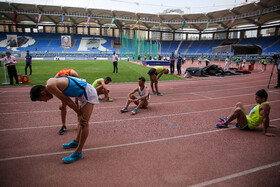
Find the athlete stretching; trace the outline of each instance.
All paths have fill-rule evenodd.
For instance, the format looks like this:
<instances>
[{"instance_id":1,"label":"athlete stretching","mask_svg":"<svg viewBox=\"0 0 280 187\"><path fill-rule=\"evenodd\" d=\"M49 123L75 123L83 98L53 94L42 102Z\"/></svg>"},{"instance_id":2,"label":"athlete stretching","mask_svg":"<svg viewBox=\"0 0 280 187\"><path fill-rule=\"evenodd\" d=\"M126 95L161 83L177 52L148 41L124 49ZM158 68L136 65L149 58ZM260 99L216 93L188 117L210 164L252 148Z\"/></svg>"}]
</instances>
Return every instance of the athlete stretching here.
<instances>
[{"instance_id":1,"label":"athlete stretching","mask_svg":"<svg viewBox=\"0 0 280 187\"><path fill-rule=\"evenodd\" d=\"M159 93L158 88L158 81L160 77L164 74L168 74L169 72L169 70L164 68L163 66L156 66L152 68L151 68L148 73L150 77L152 91L153 93L154 94L158 96L163 96L161 95L163 94ZM154 87L153 86L155 83L155 90L157 91L154 91Z\"/></svg>"},{"instance_id":2,"label":"athlete stretching","mask_svg":"<svg viewBox=\"0 0 280 187\"><path fill-rule=\"evenodd\" d=\"M67 105L63 102L62 101L62 105L59 106L60 111L61 109L61 114L62 126L58 133L59 135L63 135L67 129L66 124L66 116L67 112L66 107ZM68 76L79 77L78 73L73 69L63 69L59 71L55 76L56 77L64 76ZM75 102L78 107L78 100L79 99L75 98Z\"/></svg>"},{"instance_id":3,"label":"athlete stretching","mask_svg":"<svg viewBox=\"0 0 280 187\"><path fill-rule=\"evenodd\" d=\"M70 163L79 159L82 158L82 149L85 143L89 133L89 122L91 115L93 111L94 105L99 103L97 93L94 87L83 80L75 77L67 76L63 77L51 78L47 81L45 86L39 85L32 87L30 91L30 97L32 101L43 101L47 102L48 100L52 99L54 95L64 103L74 110L77 114L79 123L78 125L78 129L76 138L69 143L63 144L64 149L71 148L76 148L73 154L69 156L62 159L65 163ZM69 98L72 97L78 97L79 103L79 107Z\"/></svg>"}]
</instances>

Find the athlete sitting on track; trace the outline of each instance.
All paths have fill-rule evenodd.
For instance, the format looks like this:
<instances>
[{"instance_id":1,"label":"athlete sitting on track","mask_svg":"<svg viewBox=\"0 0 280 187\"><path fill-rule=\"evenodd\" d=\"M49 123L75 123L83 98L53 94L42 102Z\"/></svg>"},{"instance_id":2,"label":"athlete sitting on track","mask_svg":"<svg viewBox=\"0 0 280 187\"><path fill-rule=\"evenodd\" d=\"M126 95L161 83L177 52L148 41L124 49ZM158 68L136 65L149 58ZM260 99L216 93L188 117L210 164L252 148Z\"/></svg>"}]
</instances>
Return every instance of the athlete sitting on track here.
<instances>
[{"instance_id":1,"label":"athlete sitting on track","mask_svg":"<svg viewBox=\"0 0 280 187\"><path fill-rule=\"evenodd\" d=\"M96 90L98 94L98 96L102 94L106 95L105 96L105 101L108 102L112 102L113 100L113 99L109 97L109 91L106 86L106 84L108 84L113 80L109 77L104 78L106 79L100 78L95 80L92 85Z\"/></svg>"},{"instance_id":2,"label":"athlete sitting on track","mask_svg":"<svg viewBox=\"0 0 280 187\"><path fill-rule=\"evenodd\" d=\"M65 132L67 128L66 127L66 114L67 112L66 107L67 105L63 102L62 101L62 105L59 106L60 111L61 109L61 114L62 126L58 133L59 135L63 135ZM79 77L78 73L74 70L72 69L63 69L59 71L55 76L56 77L64 76L68 76ZM78 107L78 100L76 97L75 102Z\"/></svg>"},{"instance_id":3,"label":"athlete sitting on track","mask_svg":"<svg viewBox=\"0 0 280 187\"><path fill-rule=\"evenodd\" d=\"M264 129L264 133L265 135L270 137L275 136L274 134L266 132L268 127L272 127L274 126L269 126L269 120L270 106L268 101L267 100L268 96L267 92L263 89L256 92L256 101L258 104L251 111L247 116L246 113L244 106L240 103L237 103L235 107L228 117L224 118L218 118L222 121L221 122L215 125L219 128L224 128L228 127L228 124L235 119L237 119L237 122L236 127L242 130L252 130L254 129L263 123Z\"/></svg>"},{"instance_id":4,"label":"athlete sitting on track","mask_svg":"<svg viewBox=\"0 0 280 187\"><path fill-rule=\"evenodd\" d=\"M145 79L144 77L140 77L138 81L139 83L139 87L136 87L133 91L128 94L128 98L126 106L121 109L121 113L128 112L128 106L129 106L131 102L134 102L136 104L136 108L134 110L133 108L132 114L135 115L140 107L145 108L148 106L150 98L150 91L148 87L146 86L145 85ZM138 98L133 94L137 92L138 92L139 96L139 98Z\"/></svg>"},{"instance_id":5,"label":"athlete sitting on track","mask_svg":"<svg viewBox=\"0 0 280 187\"><path fill-rule=\"evenodd\" d=\"M169 72L169 70L164 68L163 66L156 66L152 68L151 68L148 73L150 77L151 85L152 90L153 94L160 96L162 96L162 94L158 92L158 81L161 76L162 76L163 72L164 74L168 74ZM156 92L154 91L153 84L155 84L155 88Z\"/></svg>"},{"instance_id":6,"label":"athlete sitting on track","mask_svg":"<svg viewBox=\"0 0 280 187\"><path fill-rule=\"evenodd\" d=\"M43 101L47 102L48 100L52 99L54 95L71 108L77 113L78 117L79 124L78 125L78 129L76 138L69 143L63 145L64 148L77 148L74 153L69 156L62 159L65 163L70 163L79 159L82 157L82 149L85 143L89 133L89 121L93 110L94 104L99 104L98 97L96 90L89 84L81 79L75 77L68 76L64 77L51 78L47 81L45 86L41 85L38 85L31 88L30 95L32 101ZM78 97L79 103L79 108L72 100L68 97Z\"/></svg>"}]
</instances>

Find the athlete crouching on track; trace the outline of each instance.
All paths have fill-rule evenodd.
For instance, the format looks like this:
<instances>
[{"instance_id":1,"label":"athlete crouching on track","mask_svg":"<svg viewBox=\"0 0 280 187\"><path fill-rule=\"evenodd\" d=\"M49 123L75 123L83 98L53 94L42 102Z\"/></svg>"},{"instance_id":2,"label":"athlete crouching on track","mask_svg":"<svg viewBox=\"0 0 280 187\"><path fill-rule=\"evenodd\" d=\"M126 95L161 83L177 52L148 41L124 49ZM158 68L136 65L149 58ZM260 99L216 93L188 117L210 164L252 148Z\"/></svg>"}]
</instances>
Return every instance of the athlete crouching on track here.
<instances>
[{"instance_id":1,"label":"athlete crouching on track","mask_svg":"<svg viewBox=\"0 0 280 187\"><path fill-rule=\"evenodd\" d=\"M60 111L61 109L61 114L62 126L58 133L59 135L63 135L67 129L66 124L66 112L67 114L66 106L67 106L66 104L62 102L62 105L59 106ZM77 72L73 69L63 69L59 71L55 76L56 79L56 77L65 76L69 76L76 77L78 78L79 76ZM75 98L75 102L78 107L78 100L79 99Z\"/></svg>"},{"instance_id":2,"label":"athlete crouching on track","mask_svg":"<svg viewBox=\"0 0 280 187\"><path fill-rule=\"evenodd\" d=\"M246 112L244 107L241 103L237 103L235 107L228 117L224 118L218 118L222 121L221 122L215 125L219 128L227 128L229 123L235 119L237 119L237 122L236 127L242 130L252 130L254 129L263 123L264 129L264 134L267 136L271 137L275 136L274 134L270 133L267 132L267 128L269 127L273 128L273 126L269 126L269 120L270 106L268 101L267 100L268 96L267 92L263 89L256 92L256 102L259 104L252 109L248 115L246 115Z\"/></svg>"},{"instance_id":3,"label":"athlete crouching on track","mask_svg":"<svg viewBox=\"0 0 280 187\"><path fill-rule=\"evenodd\" d=\"M133 102L134 102L136 106L136 107L137 108L133 109L132 114L135 115L140 107L144 108L148 108L147 107L149 103L150 97L150 91L148 87L146 86L145 85L145 79L144 77L140 77L138 81L139 85L139 87L137 87L134 89L128 94L128 98L126 106L121 109L121 113L128 112L128 107L132 101ZM133 94L137 92L138 92L139 96L139 98L138 98Z\"/></svg>"},{"instance_id":4,"label":"athlete crouching on track","mask_svg":"<svg viewBox=\"0 0 280 187\"><path fill-rule=\"evenodd\" d=\"M95 89L89 84L83 80L75 77L68 76L64 77L51 78L47 81L45 86L41 85L38 85L31 88L30 95L32 101L43 101L47 102L48 100L52 99L54 95L64 103L74 110L78 116L78 121L79 121L77 134L76 138L69 143L63 145L64 148L76 148L73 154L69 156L62 159L65 163L70 163L79 159L82 158L82 149L85 143L89 133L89 121L95 104L99 104L97 93ZM80 108L72 101L69 97L77 97L79 104Z\"/></svg>"}]
</instances>

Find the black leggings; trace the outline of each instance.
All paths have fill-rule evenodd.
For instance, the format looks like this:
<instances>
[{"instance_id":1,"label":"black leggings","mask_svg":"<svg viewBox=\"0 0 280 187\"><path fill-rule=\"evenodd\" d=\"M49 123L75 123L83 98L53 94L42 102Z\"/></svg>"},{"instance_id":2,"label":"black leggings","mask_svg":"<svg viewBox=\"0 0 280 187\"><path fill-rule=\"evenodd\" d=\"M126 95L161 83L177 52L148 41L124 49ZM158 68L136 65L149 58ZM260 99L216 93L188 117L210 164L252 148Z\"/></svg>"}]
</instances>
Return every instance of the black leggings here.
<instances>
[{"instance_id":1,"label":"black leggings","mask_svg":"<svg viewBox=\"0 0 280 187\"><path fill-rule=\"evenodd\" d=\"M27 69L29 65L30 74L29 75L33 74L32 73L32 68L31 64L26 64L25 69L25 75L27 75Z\"/></svg>"},{"instance_id":2,"label":"black leggings","mask_svg":"<svg viewBox=\"0 0 280 187\"><path fill-rule=\"evenodd\" d=\"M180 76L181 74L181 65L178 65L177 63L177 72Z\"/></svg>"},{"instance_id":3,"label":"black leggings","mask_svg":"<svg viewBox=\"0 0 280 187\"><path fill-rule=\"evenodd\" d=\"M117 67L118 62L113 62L114 69L113 73L116 73L114 72L118 73L118 65Z\"/></svg>"},{"instance_id":4,"label":"black leggings","mask_svg":"<svg viewBox=\"0 0 280 187\"><path fill-rule=\"evenodd\" d=\"M13 85L13 76L15 78L16 82L16 84L19 84L18 80L17 73L15 65L11 65L13 66L9 66L7 67L10 81L10 85Z\"/></svg>"},{"instance_id":5,"label":"black leggings","mask_svg":"<svg viewBox=\"0 0 280 187\"><path fill-rule=\"evenodd\" d=\"M170 71L172 75L174 72L174 64L170 63Z\"/></svg>"}]
</instances>

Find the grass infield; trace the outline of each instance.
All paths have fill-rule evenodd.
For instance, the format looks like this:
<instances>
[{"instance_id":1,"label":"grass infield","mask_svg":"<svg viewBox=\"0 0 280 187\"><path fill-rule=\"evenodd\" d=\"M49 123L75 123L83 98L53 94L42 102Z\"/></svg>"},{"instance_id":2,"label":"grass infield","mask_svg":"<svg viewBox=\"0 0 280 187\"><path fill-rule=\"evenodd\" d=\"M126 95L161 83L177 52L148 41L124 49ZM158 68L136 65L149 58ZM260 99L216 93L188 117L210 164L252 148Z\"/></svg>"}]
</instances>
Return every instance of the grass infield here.
<instances>
[{"instance_id":1,"label":"grass infield","mask_svg":"<svg viewBox=\"0 0 280 187\"><path fill-rule=\"evenodd\" d=\"M108 76L112 78L112 83L129 82L137 82L139 77L143 76L149 82L149 76L147 73L150 68L125 61L119 61L118 66L118 73L113 73L113 65L112 61L92 61L75 60L71 61L32 61L32 76L29 77L30 85L44 85L49 78L53 77L62 69L72 68L72 69L76 70L80 77L86 79L88 83L92 84L96 79L100 78L104 78ZM164 74L158 81L175 80L183 80L185 79L170 74L166 75ZM25 61L19 61L16 65L17 73L24 75L25 73ZM0 81L1 83L5 82L4 76L3 63L2 61L2 67L0 67ZM7 67L6 72L7 82L9 82L9 76L8 78ZM27 69L27 74L29 74L29 69ZM3 86L2 83L0 86Z\"/></svg>"}]
</instances>

